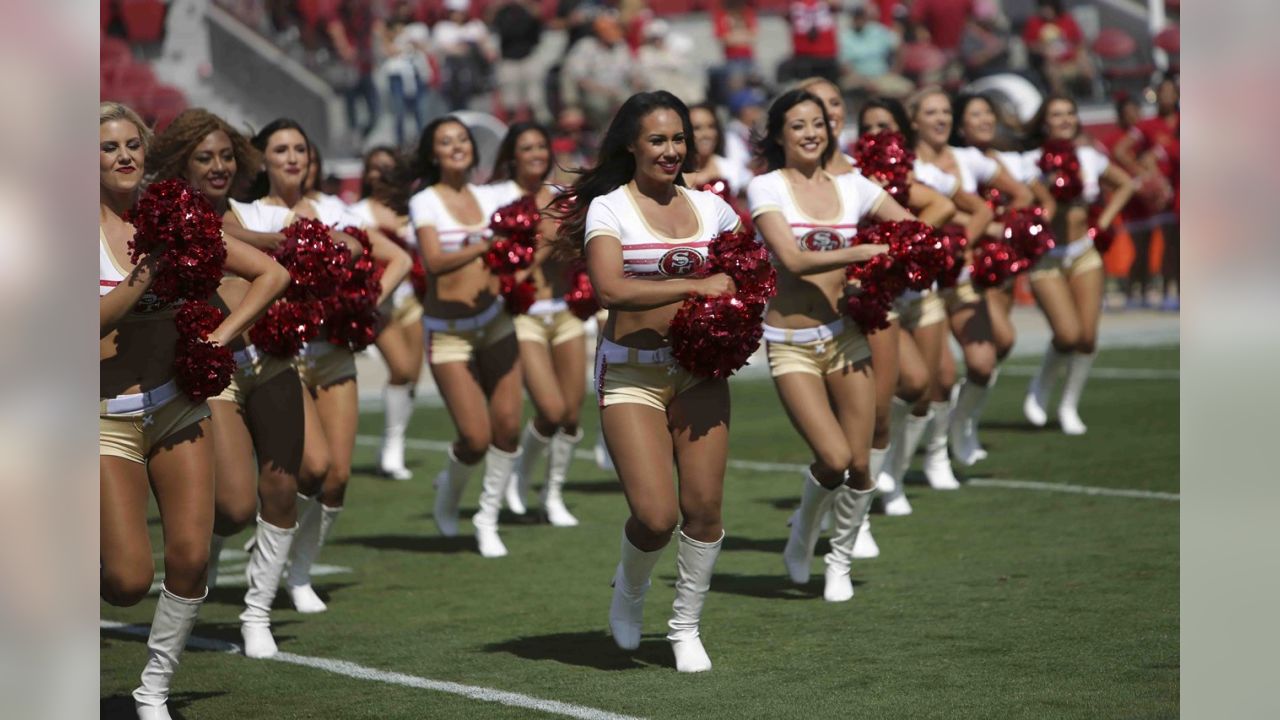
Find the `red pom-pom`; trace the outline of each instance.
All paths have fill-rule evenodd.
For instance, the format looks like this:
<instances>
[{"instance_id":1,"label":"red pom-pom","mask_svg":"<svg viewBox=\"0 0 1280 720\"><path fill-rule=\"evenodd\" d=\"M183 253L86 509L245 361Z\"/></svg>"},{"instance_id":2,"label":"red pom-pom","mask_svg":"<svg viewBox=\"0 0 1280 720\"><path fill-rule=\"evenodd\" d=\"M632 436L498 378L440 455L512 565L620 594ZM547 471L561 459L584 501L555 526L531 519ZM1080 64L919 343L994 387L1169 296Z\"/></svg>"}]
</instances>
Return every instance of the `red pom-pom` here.
<instances>
[{"instance_id":1,"label":"red pom-pom","mask_svg":"<svg viewBox=\"0 0 1280 720\"><path fill-rule=\"evenodd\" d=\"M698 376L725 379L741 368L758 348L763 334L762 323L763 304L745 302L734 295L708 298L702 297L685 301L671 321L669 335L674 358L681 367Z\"/></svg>"},{"instance_id":2,"label":"red pom-pom","mask_svg":"<svg viewBox=\"0 0 1280 720\"><path fill-rule=\"evenodd\" d=\"M510 236L536 234L541 218L541 213L538 208L535 197L531 195L527 195L495 211L491 217L490 227L495 234Z\"/></svg>"},{"instance_id":3,"label":"red pom-pom","mask_svg":"<svg viewBox=\"0 0 1280 720\"><path fill-rule=\"evenodd\" d=\"M280 357L293 357L300 351L303 344L315 338L318 334L324 319L323 304L318 300L307 300L295 301L281 300L273 304L266 313L249 331L250 341L263 352Z\"/></svg>"},{"instance_id":4,"label":"red pom-pom","mask_svg":"<svg viewBox=\"0 0 1280 720\"><path fill-rule=\"evenodd\" d=\"M1024 261L1022 269L1030 269L1042 256L1055 247L1055 241L1050 225L1045 221L1043 209L1038 207L1008 210L1002 218L1004 226L1003 238L1014 249L1020 259Z\"/></svg>"},{"instance_id":5,"label":"red pom-pom","mask_svg":"<svg viewBox=\"0 0 1280 720\"><path fill-rule=\"evenodd\" d=\"M201 402L222 392L229 384L236 367L233 354L229 348L216 345L204 339L192 340L184 339L180 340L174 363L176 378L179 387L194 401Z\"/></svg>"},{"instance_id":6,"label":"red pom-pom","mask_svg":"<svg viewBox=\"0 0 1280 720\"><path fill-rule=\"evenodd\" d=\"M1059 202L1071 202L1076 200L1083 194L1083 183L1080 173L1081 166L1075 143L1069 140L1050 140L1043 146L1039 166L1046 179L1046 183L1052 196Z\"/></svg>"},{"instance_id":7,"label":"red pom-pom","mask_svg":"<svg viewBox=\"0 0 1280 720\"><path fill-rule=\"evenodd\" d=\"M161 302L173 302L180 299L205 299L215 292L221 279L226 250L221 231L221 219L204 195L181 179L171 179L151 184L139 199L134 207L125 213L124 219L135 226L135 236L129 243L132 261L136 264L143 254L160 256L160 270L149 289Z\"/></svg>"},{"instance_id":8,"label":"red pom-pom","mask_svg":"<svg viewBox=\"0 0 1280 720\"><path fill-rule=\"evenodd\" d=\"M513 315L525 314L536 300L537 288L534 282L528 278L518 283L513 274L504 274L499 277L500 285L500 294L504 298L506 310Z\"/></svg>"},{"instance_id":9,"label":"red pom-pom","mask_svg":"<svg viewBox=\"0 0 1280 720\"><path fill-rule=\"evenodd\" d=\"M224 313L218 308L204 301L192 300L184 303L177 311L174 318L179 334L185 337L203 339L210 333L217 328L224 318Z\"/></svg>"},{"instance_id":10,"label":"red pom-pom","mask_svg":"<svg viewBox=\"0 0 1280 720\"><path fill-rule=\"evenodd\" d=\"M978 240L974 249L971 277L975 287L984 289L998 286L1025 268L1025 260L1020 259L1012 246L989 236L984 236Z\"/></svg>"},{"instance_id":11,"label":"red pom-pom","mask_svg":"<svg viewBox=\"0 0 1280 720\"><path fill-rule=\"evenodd\" d=\"M733 279L737 290L736 296L748 303L763 303L776 293L776 270L771 261L768 249L746 231L735 232L724 232L711 240L708 250L708 262L705 267L704 276L720 273L724 273Z\"/></svg>"},{"instance_id":12,"label":"red pom-pom","mask_svg":"<svg viewBox=\"0 0 1280 720\"><path fill-rule=\"evenodd\" d=\"M916 155L909 147L904 137L899 133L886 130L878 133L867 133L858 138L851 149L851 153L860 172L868 178L883 184L885 191L901 205L906 206L911 184L910 175Z\"/></svg>"},{"instance_id":13,"label":"red pom-pom","mask_svg":"<svg viewBox=\"0 0 1280 720\"><path fill-rule=\"evenodd\" d=\"M570 265L567 271L568 277L568 290L565 294L564 298L571 312L581 320L586 320L594 315L599 311L600 307L588 274L583 263L579 261Z\"/></svg>"},{"instance_id":14,"label":"red pom-pom","mask_svg":"<svg viewBox=\"0 0 1280 720\"><path fill-rule=\"evenodd\" d=\"M342 230L360 242L364 252L345 272L336 292L325 299L325 316L324 325L327 340L333 344L345 346L354 351L362 350L375 340L379 318L377 310L377 300L381 291L379 281L383 268L372 259L372 245L367 233L363 229L349 225Z\"/></svg>"},{"instance_id":15,"label":"red pom-pom","mask_svg":"<svg viewBox=\"0 0 1280 720\"><path fill-rule=\"evenodd\" d=\"M280 264L290 271L292 282L286 292L285 298L292 300L308 300L328 297L335 291L345 278L351 262L351 254L345 245L333 240L328 226L318 220L303 218L286 227L283 232L285 239L272 254Z\"/></svg>"},{"instance_id":16,"label":"red pom-pom","mask_svg":"<svg viewBox=\"0 0 1280 720\"><path fill-rule=\"evenodd\" d=\"M862 224L857 234L859 244L888 244L888 251L865 262L850 265L846 273L849 280L858 286L846 297L845 312L867 335L889 326L887 316L895 298L908 289L922 290L930 287L945 265L946 259L941 243L930 226L918 221L911 220Z\"/></svg>"},{"instance_id":17,"label":"red pom-pom","mask_svg":"<svg viewBox=\"0 0 1280 720\"><path fill-rule=\"evenodd\" d=\"M968 240L963 227L955 224L949 224L935 230L935 234L944 256L942 271L936 279L941 287L951 287L955 285L964 268L965 263L964 258L968 244Z\"/></svg>"},{"instance_id":18,"label":"red pom-pom","mask_svg":"<svg viewBox=\"0 0 1280 720\"><path fill-rule=\"evenodd\" d=\"M1116 236L1113 222L1112 226L1102 227L1098 223L1103 208L1101 204L1096 204L1090 207L1088 220L1089 224L1088 234L1092 239L1096 250L1100 253L1105 254L1113 244Z\"/></svg>"}]
</instances>

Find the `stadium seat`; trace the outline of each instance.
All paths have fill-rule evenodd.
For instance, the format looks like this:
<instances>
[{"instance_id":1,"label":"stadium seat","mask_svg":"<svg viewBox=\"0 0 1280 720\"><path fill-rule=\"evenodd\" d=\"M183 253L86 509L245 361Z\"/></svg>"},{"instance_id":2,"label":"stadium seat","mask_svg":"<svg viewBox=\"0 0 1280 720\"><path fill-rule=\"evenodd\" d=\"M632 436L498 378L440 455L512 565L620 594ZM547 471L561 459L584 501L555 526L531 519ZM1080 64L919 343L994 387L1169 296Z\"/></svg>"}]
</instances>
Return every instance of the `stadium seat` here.
<instances>
[{"instance_id":1,"label":"stadium seat","mask_svg":"<svg viewBox=\"0 0 1280 720\"><path fill-rule=\"evenodd\" d=\"M100 20L102 32L105 32L110 26L115 16L115 0L100 0Z\"/></svg>"},{"instance_id":2,"label":"stadium seat","mask_svg":"<svg viewBox=\"0 0 1280 720\"><path fill-rule=\"evenodd\" d=\"M100 63L102 67L118 68L132 61L132 51L128 43L122 39L102 34L100 41Z\"/></svg>"},{"instance_id":3,"label":"stadium seat","mask_svg":"<svg viewBox=\"0 0 1280 720\"><path fill-rule=\"evenodd\" d=\"M1104 28L1099 33L1093 44L1093 50L1098 57L1105 61L1123 60L1134 54L1137 49L1137 42L1132 36L1122 30L1115 28Z\"/></svg>"},{"instance_id":4,"label":"stadium seat","mask_svg":"<svg viewBox=\"0 0 1280 720\"><path fill-rule=\"evenodd\" d=\"M902 73L918 80L923 76L940 70L945 67L947 62L945 54L938 48L930 43L920 42L914 42L903 45L901 51Z\"/></svg>"},{"instance_id":5,"label":"stadium seat","mask_svg":"<svg viewBox=\"0 0 1280 720\"><path fill-rule=\"evenodd\" d=\"M151 91L143 103L143 113L152 123L154 131L161 132L182 112L188 107L187 99L182 91L175 87L168 85L157 85Z\"/></svg>"},{"instance_id":6,"label":"stadium seat","mask_svg":"<svg viewBox=\"0 0 1280 720\"><path fill-rule=\"evenodd\" d=\"M1155 67L1148 59L1140 55L1137 41L1130 34L1115 28L1104 28L1093 42L1092 49L1099 60L1101 73L1111 93L1123 90L1135 95L1139 93L1155 71Z\"/></svg>"},{"instance_id":7,"label":"stadium seat","mask_svg":"<svg viewBox=\"0 0 1280 720\"><path fill-rule=\"evenodd\" d=\"M693 0L650 0L647 4L648 9L656 16L670 16L687 14L694 11L694 4Z\"/></svg>"},{"instance_id":8,"label":"stadium seat","mask_svg":"<svg viewBox=\"0 0 1280 720\"><path fill-rule=\"evenodd\" d=\"M1180 51L1180 34L1177 26L1171 26L1166 28L1156 35L1154 39L1154 45L1164 51L1172 55L1177 55Z\"/></svg>"},{"instance_id":9,"label":"stadium seat","mask_svg":"<svg viewBox=\"0 0 1280 720\"><path fill-rule=\"evenodd\" d=\"M159 42L163 38L167 6L160 0L121 0L122 4L120 10L127 37L131 43L146 44Z\"/></svg>"}]
</instances>

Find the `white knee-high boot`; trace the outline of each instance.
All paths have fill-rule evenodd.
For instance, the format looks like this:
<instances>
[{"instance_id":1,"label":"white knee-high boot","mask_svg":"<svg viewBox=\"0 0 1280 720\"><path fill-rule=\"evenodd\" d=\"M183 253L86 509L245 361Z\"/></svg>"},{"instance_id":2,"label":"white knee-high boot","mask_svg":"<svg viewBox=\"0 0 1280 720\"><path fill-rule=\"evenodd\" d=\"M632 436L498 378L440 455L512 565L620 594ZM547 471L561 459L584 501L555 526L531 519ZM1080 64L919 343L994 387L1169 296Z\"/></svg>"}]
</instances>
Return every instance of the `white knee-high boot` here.
<instances>
[{"instance_id":1,"label":"white knee-high boot","mask_svg":"<svg viewBox=\"0 0 1280 720\"><path fill-rule=\"evenodd\" d=\"M612 459L609 453L602 429L598 431L594 450L595 460L599 469L607 471L611 471L615 469Z\"/></svg>"},{"instance_id":2,"label":"white knee-high boot","mask_svg":"<svg viewBox=\"0 0 1280 720\"><path fill-rule=\"evenodd\" d=\"M668 622L669 631L667 638L672 644L677 670L681 672L701 672L710 670L712 665L701 640L699 627L706 596L709 590L714 567L722 546L724 533L715 542L709 543L694 540L680 531L678 535L677 566L677 576L672 618Z\"/></svg>"},{"instance_id":3,"label":"white knee-high boot","mask_svg":"<svg viewBox=\"0 0 1280 720\"><path fill-rule=\"evenodd\" d=\"M856 534L851 554L854 559L872 559L878 557L880 553L879 547L871 533L871 525L868 512L863 518L861 526ZM869 462L869 474L874 478L881 475L889 453L888 448L881 449L871 448Z\"/></svg>"},{"instance_id":4,"label":"white knee-high boot","mask_svg":"<svg viewBox=\"0 0 1280 720\"><path fill-rule=\"evenodd\" d=\"M960 486L953 473L947 447L950 422L950 401L939 401L930 404L932 418L930 426L926 431L925 454L923 461L923 468L928 482L931 487L938 490L957 490Z\"/></svg>"},{"instance_id":5,"label":"white knee-high boot","mask_svg":"<svg viewBox=\"0 0 1280 720\"><path fill-rule=\"evenodd\" d=\"M851 599L854 593L850 576L850 568L857 536L867 516L874 490L858 491L845 485L836 490L833 505L833 512L836 520L835 531L831 541L831 550L824 558L826 565L825 576L824 599L830 602L842 602Z\"/></svg>"},{"instance_id":6,"label":"white knee-high boot","mask_svg":"<svg viewBox=\"0 0 1280 720\"><path fill-rule=\"evenodd\" d=\"M141 675L141 685L132 692L139 720L170 720L167 704L172 679L179 665L181 656L196 620L200 607L208 594L207 587L204 596L196 599L180 598L162 586L147 642L148 659Z\"/></svg>"},{"instance_id":7,"label":"white knee-high boot","mask_svg":"<svg viewBox=\"0 0 1280 720\"><path fill-rule=\"evenodd\" d=\"M475 469L476 465L466 465L457 459L452 448L447 451L448 464L435 478L436 495L433 510L433 517L440 534L446 537L454 537L458 535L458 524L459 504L464 489Z\"/></svg>"},{"instance_id":8,"label":"white knee-high boot","mask_svg":"<svg viewBox=\"0 0 1280 720\"><path fill-rule=\"evenodd\" d=\"M981 386L966 379L962 382L955 404L951 412L949 435L951 451L955 461L964 466L970 466L978 462L980 446L977 437L977 418L980 408L984 405L989 392L989 386Z\"/></svg>"},{"instance_id":9,"label":"white knee-high boot","mask_svg":"<svg viewBox=\"0 0 1280 720\"><path fill-rule=\"evenodd\" d=\"M491 446L486 454L482 488L479 500L479 509L473 517L473 524L480 554L487 558L498 558L507 555L507 549L498 534L498 518L502 503L502 497L510 479L514 467L520 456L520 451L508 453Z\"/></svg>"},{"instance_id":10,"label":"white knee-high boot","mask_svg":"<svg viewBox=\"0 0 1280 720\"><path fill-rule=\"evenodd\" d=\"M905 415L900 445L895 439L890 456L886 461L885 474L890 475L892 481L885 484L893 489L883 492L885 514L891 516L903 516L911 514L912 509L905 493L905 477L917 449L932 419L932 412L923 416L919 416L909 413Z\"/></svg>"},{"instance_id":11,"label":"white knee-high boot","mask_svg":"<svg viewBox=\"0 0 1280 720\"><path fill-rule=\"evenodd\" d=\"M214 533L211 537L206 586L210 592L215 588L218 575L220 560L220 554L227 538L218 534Z\"/></svg>"},{"instance_id":12,"label":"white knee-high boot","mask_svg":"<svg viewBox=\"0 0 1280 720\"><path fill-rule=\"evenodd\" d=\"M1088 354L1076 353L1071 356L1069 363L1061 401L1058 410L1059 421L1063 432L1069 435L1082 435L1088 430L1077 412L1080 399L1097 352Z\"/></svg>"},{"instance_id":13,"label":"white knee-high boot","mask_svg":"<svg viewBox=\"0 0 1280 720\"><path fill-rule=\"evenodd\" d=\"M276 654L277 646L270 630L270 613L297 528L279 528L267 522L259 515L255 532L255 539L246 570L248 589L245 595L245 609L240 615L245 656L252 658L267 658Z\"/></svg>"},{"instance_id":14,"label":"white knee-high boot","mask_svg":"<svg viewBox=\"0 0 1280 720\"><path fill-rule=\"evenodd\" d=\"M896 396L891 400L890 417L890 442L887 455L882 470L875 478L879 492L886 495L896 492L898 482L901 478L895 476L895 469L900 463L900 458L904 456L905 435L907 424L907 419L910 414L911 406Z\"/></svg>"},{"instance_id":15,"label":"white knee-high boot","mask_svg":"<svg viewBox=\"0 0 1280 720\"><path fill-rule=\"evenodd\" d=\"M1039 370L1029 383L1023 406L1024 415L1031 424L1037 427L1044 427L1047 422L1047 407L1049 398L1063 368L1071 355L1059 351L1050 344L1045 353Z\"/></svg>"},{"instance_id":16,"label":"white knee-high boot","mask_svg":"<svg viewBox=\"0 0 1280 720\"><path fill-rule=\"evenodd\" d=\"M803 585L809 581L811 561L820 530L820 517L829 508L833 491L821 485L813 475L811 469L806 469L801 490L801 503L790 519L790 534L783 553L783 561L791 581L796 584Z\"/></svg>"},{"instance_id":17,"label":"white knee-high boot","mask_svg":"<svg viewBox=\"0 0 1280 720\"><path fill-rule=\"evenodd\" d=\"M609 626L615 642L620 649L631 650L638 648L642 632L644 600L651 583L650 578L654 567L664 552L665 547L646 552L635 547L627 537L624 527L621 540L620 559L612 582L613 590L609 613Z\"/></svg>"},{"instance_id":18,"label":"white knee-high boot","mask_svg":"<svg viewBox=\"0 0 1280 720\"><path fill-rule=\"evenodd\" d=\"M290 566L286 584L292 601L298 612L307 614L323 612L328 608L311 587L311 570L320 549L331 532L337 517L344 508L324 506L319 500L299 496L298 513L299 520L289 551Z\"/></svg>"},{"instance_id":19,"label":"white knee-high boot","mask_svg":"<svg viewBox=\"0 0 1280 720\"><path fill-rule=\"evenodd\" d=\"M552 439L541 435L531 421L525 425L519 444L519 460L505 490L506 505L515 515L524 515L527 511L525 500L537 466L545 454Z\"/></svg>"},{"instance_id":20,"label":"white knee-high boot","mask_svg":"<svg viewBox=\"0 0 1280 720\"><path fill-rule=\"evenodd\" d=\"M578 525L578 521L563 503L562 488L567 479L567 471L572 461L575 448L583 438L583 430L579 428L574 435L566 434L563 429L557 431L551 440L550 445L547 476L541 499L543 509L550 524L557 527L570 527Z\"/></svg>"},{"instance_id":21,"label":"white knee-high boot","mask_svg":"<svg viewBox=\"0 0 1280 720\"><path fill-rule=\"evenodd\" d=\"M392 385L388 384L384 389L384 414L385 426L380 458L380 468L382 473L397 480L408 480L412 478L412 474L404 465L405 434L413 409L412 385Z\"/></svg>"}]
</instances>

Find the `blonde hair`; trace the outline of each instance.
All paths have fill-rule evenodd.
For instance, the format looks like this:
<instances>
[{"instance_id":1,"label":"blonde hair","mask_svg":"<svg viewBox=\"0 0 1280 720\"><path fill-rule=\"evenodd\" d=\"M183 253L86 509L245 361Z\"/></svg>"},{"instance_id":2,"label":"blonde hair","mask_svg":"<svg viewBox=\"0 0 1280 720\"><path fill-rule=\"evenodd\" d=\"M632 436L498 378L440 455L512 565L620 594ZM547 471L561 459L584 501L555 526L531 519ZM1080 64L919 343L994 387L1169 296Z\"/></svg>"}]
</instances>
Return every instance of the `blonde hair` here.
<instances>
[{"instance_id":1,"label":"blonde hair","mask_svg":"<svg viewBox=\"0 0 1280 720\"><path fill-rule=\"evenodd\" d=\"M842 93L840 87L832 81L822 76L811 76L798 81L789 89L808 90L818 84L826 84L835 89L837 93Z\"/></svg>"},{"instance_id":2,"label":"blonde hair","mask_svg":"<svg viewBox=\"0 0 1280 720\"><path fill-rule=\"evenodd\" d=\"M110 101L102 101L100 105L100 125L108 122L122 120L129 121L137 127L145 150L150 148L154 135L151 129L133 109L121 103Z\"/></svg>"},{"instance_id":3,"label":"blonde hair","mask_svg":"<svg viewBox=\"0 0 1280 720\"><path fill-rule=\"evenodd\" d=\"M908 97L905 104L908 114L909 119L914 120L919 112L924 100L934 95L941 95L950 102L950 97L942 87L935 85L923 87Z\"/></svg>"}]
</instances>

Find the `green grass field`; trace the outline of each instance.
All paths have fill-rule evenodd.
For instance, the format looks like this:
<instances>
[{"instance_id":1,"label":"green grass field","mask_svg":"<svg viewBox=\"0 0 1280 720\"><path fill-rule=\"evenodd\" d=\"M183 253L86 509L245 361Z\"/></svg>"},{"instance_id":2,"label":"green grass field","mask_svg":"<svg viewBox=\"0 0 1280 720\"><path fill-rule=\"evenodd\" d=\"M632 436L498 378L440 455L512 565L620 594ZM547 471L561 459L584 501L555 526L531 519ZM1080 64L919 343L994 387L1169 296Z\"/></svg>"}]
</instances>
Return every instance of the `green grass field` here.
<instances>
[{"instance_id":1,"label":"green grass field","mask_svg":"<svg viewBox=\"0 0 1280 720\"><path fill-rule=\"evenodd\" d=\"M320 616L301 616L280 596L273 626L282 651L649 718L1167 718L1179 715L1178 501L1102 496L983 486L943 494L917 484L908 489L916 512L905 518L872 517L882 557L854 565L857 597L844 605L823 602L820 558L810 586L791 586L780 563L789 511L798 501L799 473L729 470L724 511L727 534L701 627L715 670L695 677L676 674L664 633L673 593L675 549L660 562L646 608L646 639L633 655L616 650L606 632L611 579L626 506L615 479L586 460L575 461L565 499L583 524L568 530L503 517L507 559L482 560L471 538L440 539L430 519L431 481L444 459L439 451L410 451L414 480L399 484L369 474L376 447L361 444L347 508L320 562L352 569L316 581L331 610ZM1093 378L1081 408L1090 432L1082 438L1029 428L1021 417L1020 402L1032 360L1013 361L991 397L981 437L992 455L968 476L1178 493L1178 380ZM343 677L318 669L189 648L176 680L171 707L176 718L546 718L545 713L424 689ZM805 446L788 425L769 380L733 383L732 459L806 463ZM141 637L104 629L101 635L102 717L132 717L130 697L147 652ZM242 588L222 587L205 604L195 636L238 642ZM1097 367L1177 370L1177 348L1102 351ZM443 409L419 409L409 435L447 441L452 431ZM129 610L102 605L103 619L147 625L155 604L150 599ZM361 435L379 435L381 414L365 414ZM474 512L478 475L464 494L464 517ZM598 418L593 408L584 414L589 448Z\"/></svg>"}]
</instances>

